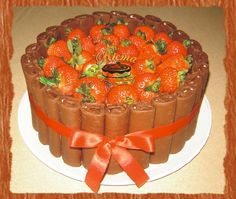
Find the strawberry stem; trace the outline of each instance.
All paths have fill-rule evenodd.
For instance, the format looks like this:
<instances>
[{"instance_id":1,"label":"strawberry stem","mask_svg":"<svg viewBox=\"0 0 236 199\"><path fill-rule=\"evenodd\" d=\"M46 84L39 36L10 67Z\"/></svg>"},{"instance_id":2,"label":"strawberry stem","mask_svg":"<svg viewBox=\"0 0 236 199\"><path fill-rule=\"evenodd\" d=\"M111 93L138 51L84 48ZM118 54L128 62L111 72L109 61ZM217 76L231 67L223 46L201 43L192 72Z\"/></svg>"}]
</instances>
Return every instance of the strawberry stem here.
<instances>
[{"instance_id":1,"label":"strawberry stem","mask_svg":"<svg viewBox=\"0 0 236 199\"><path fill-rule=\"evenodd\" d=\"M155 46L157 50L160 54L165 54L166 52L166 46L167 46L165 41L160 39L155 43Z\"/></svg>"},{"instance_id":2,"label":"strawberry stem","mask_svg":"<svg viewBox=\"0 0 236 199\"><path fill-rule=\"evenodd\" d=\"M191 44L190 40L189 39L185 39L184 41L183 39L183 45L186 47L184 48L188 48Z\"/></svg>"},{"instance_id":3,"label":"strawberry stem","mask_svg":"<svg viewBox=\"0 0 236 199\"><path fill-rule=\"evenodd\" d=\"M38 65L42 70L45 63L45 58L44 57L40 57L38 61Z\"/></svg>"}]
</instances>

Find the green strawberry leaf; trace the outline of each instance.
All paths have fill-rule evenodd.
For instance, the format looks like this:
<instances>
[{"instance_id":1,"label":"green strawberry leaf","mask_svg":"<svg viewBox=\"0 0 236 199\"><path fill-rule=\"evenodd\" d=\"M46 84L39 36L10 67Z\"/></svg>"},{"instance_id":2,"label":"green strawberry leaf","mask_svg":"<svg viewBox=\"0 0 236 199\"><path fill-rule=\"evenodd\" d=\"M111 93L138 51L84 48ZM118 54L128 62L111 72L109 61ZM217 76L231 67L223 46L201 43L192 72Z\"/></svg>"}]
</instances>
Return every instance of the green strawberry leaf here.
<instances>
[{"instance_id":1,"label":"green strawberry leaf","mask_svg":"<svg viewBox=\"0 0 236 199\"><path fill-rule=\"evenodd\" d=\"M163 40L158 40L155 44L155 46L158 52L162 55L166 53L166 49L167 45L165 41Z\"/></svg>"},{"instance_id":2,"label":"green strawberry leaf","mask_svg":"<svg viewBox=\"0 0 236 199\"><path fill-rule=\"evenodd\" d=\"M96 23L97 25L101 25L104 24L103 19L100 17Z\"/></svg>"},{"instance_id":3,"label":"green strawberry leaf","mask_svg":"<svg viewBox=\"0 0 236 199\"><path fill-rule=\"evenodd\" d=\"M137 33L137 36L141 37L143 40L146 40L146 34L143 32L139 30Z\"/></svg>"},{"instance_id":4,"label":"green strawberry leaf","mask_svg":"<svg viewBox=\"0 0 236 199\"><path fill-rule=\"evenodd\" d=\"M191 43L189 39L185 39L183 42L183 45L186 47L184 48L188 48L191 44Z\"/></svg>"},{"instance_id":5,"label":"green strawberry leaf","mask_svg":"<svg viewBox=\"0 0 236 199\"><path fill-rule=\"evenodd\" d=\"M189 66L189 69L191 69L193 61L193 59L192 54L191 56L190 54L186 56L185 59L187 62Z\"/></svg>"},{"instance_id":6,"label":"green strawberry leaf","mask_svg":"<svg viewBox=\"0 0 236 199\"><path fill-rule=\"evenodd\" d=\"M54 68L52 72L52 76L53 74L52 78L47 78L43 76L42 77L41 76L39 80L42 84L50 86L57 86L60 82L60 78L58 73L56 69Z\"/></svg>"},{"instance_id":7,"label":"green strawberry leaf","mask_svg":"<svg viewBox=\"0 0 236 199\"><path fill-rule=\"evenodd\" d=\"M45 58L44 57L40 57L38 61L38 65L42 70L45 63Z\"/></svg>"},{"instance_id":8,"label":"green strawberry leaf","mask_svg":"<svg viewBox=\"0 0 236 199\"><path fill-rule=\"evenodd\" d=\"M146 60L146 64L149 69L151 70L155 70L155 68L154 61L152 60Z\"/></svg>"},{"instance_id":9,"label":"green strawberry leaf","mask_svg":"<svg viewBox=\"0 0 236 199\"><path fill-rule=\"evenodd\" d=\"M121 41L121 45L124 47L127 47L131 45L131 41L127 39Z\"/></svg>"},{"instance_id":10,"label":"green strawberry leaf","mask_svg":"<svg viewBox=\"0 0 236 199\"><path fill-rule=\"evenodd\" d=\"M186 77L186 71L184 70L180 70L182 71L178 71L178 81L180 85L185 79Z\"/></svg>"}]
</instances>

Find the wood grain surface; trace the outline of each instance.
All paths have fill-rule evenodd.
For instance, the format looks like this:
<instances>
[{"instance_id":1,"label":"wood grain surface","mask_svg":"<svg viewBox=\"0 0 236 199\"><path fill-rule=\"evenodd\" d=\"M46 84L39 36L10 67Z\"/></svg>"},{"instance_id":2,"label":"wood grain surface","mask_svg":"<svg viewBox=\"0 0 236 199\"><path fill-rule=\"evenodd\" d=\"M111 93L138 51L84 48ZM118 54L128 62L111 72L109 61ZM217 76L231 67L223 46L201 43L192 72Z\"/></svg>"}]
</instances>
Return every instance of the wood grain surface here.
<instances>
[{"instance_id":1,"label":"wood grain surface","mask_svg":"<svg viewBox=\"0 0 236 199\"><path fill-rule=\"evenodd\" d=\"M236 97L235 87L236 81L235 57L236 51L236 23L233 21L236 19L235 4L235 0L227 0L223 1L219 0L196 0L192 1L188 0L155 0L118 0L114 1L110 0L107 1L89 0L80 1L72 0L7 0L0 0L0 44L1 48L0 53L0 129L0 155L1 159L0 164L0 198L5 199L20 198L18 199L29 198L46 198L50 199L59 198L67 199L72 198L110 198L108 199L117 198L130 198L134 199L143 198L171 198L175 199L196 198L202 199L209 198L215 199L222 198L236 198L236 192L235 188L236 184L236 173L234 170L236 163L236 152L235 148L236 140L236 134L235 130L236 124L236 109L235 105ZM224 8L226 42L227 54L224 61L225 65L225 70L227 74L227 80L225 102L226 112L226 122L224 126L225 132L227 152L224 161L226 183L224 191L224 194L170 194L166 193L160 194L135 194L115 193L93 194L88 193L72 194L30 194L26 193L22 194L16 194L10 192L11 157L12 155L10 151L12 141L11 141L9 124L10 122L11 106L14 94L11 78L11 71L9 65L9 61L11 58L14 50L12 45L11 32L14 6L32 6L35 5L40 5L79 6L77 5L88 6L161 6L165 5L180 6L186 6L203 7L216 6Z\"/></svg>"}]
</instances>

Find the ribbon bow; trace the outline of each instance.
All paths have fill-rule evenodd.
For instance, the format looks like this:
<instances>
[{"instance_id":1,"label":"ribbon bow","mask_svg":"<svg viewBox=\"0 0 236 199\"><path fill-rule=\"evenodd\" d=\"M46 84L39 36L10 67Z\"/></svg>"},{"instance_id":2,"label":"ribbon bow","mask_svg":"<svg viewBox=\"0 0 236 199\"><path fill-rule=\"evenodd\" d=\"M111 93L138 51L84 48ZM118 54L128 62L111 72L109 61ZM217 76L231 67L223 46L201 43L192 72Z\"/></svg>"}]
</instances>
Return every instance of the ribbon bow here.
<instances>
[{"instance_id":1,"label":"ribbon bow","mask_svg":"<svg viewBox=\"0 0 236 199\"><path fill-rule=\"evenodd\" d=\"M99 191L100 184L106 172L111 156L116 160L121 167L135 183L139 187L143 185L149 178L144 170L133 156L125 149L137 149L142 150L148 152L154 152L154 140L153 136L149 135L145 135L141 132L137 132L117 137L113 139L108 137L83 131L77 131L69 137L69 143L71 147L82 148L93 148L97 147L96 151L89 166L85 181L90 188L95 192Z\"/></svg>"}]
</instances>

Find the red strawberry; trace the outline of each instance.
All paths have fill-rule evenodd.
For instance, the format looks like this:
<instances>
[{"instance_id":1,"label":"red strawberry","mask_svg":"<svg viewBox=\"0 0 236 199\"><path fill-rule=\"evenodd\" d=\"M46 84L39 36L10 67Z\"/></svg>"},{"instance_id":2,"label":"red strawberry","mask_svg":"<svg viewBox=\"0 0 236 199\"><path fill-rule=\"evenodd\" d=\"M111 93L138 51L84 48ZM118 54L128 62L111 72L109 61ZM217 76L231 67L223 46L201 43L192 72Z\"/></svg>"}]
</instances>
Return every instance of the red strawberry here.
<instances>
[{"instance_id":1,"label":"red strawberry","mask_svg":"<svg viewBox=\"0 0 236 199\"><path fill-rule=\"evenodd\" d=\"M84 77L96 77L101 78L102 76L102 70L101 66L100 66L96 63L95 59L93 59L89 61L85 64L84 64L81 72L81 76Z\"/></svg>"},{"instance_id":2,"label":"red strawberry","mask_svg":"<svg viewBox=\"0 0 236 199\"><path fill-rule=\"evenodd\" d=\"M104 81L94 77L86 77L80 79L77 84L76 89L73 95L80 101L85 102L92 102L90 103L96 102L101 103L105 101L106 95L106 86L104 82Z\"/></svg>"},{"instance_id":3,"label":"red strawberry","mask_svg":"<svg viewBox=\"0 0 236 199\"><path fill-rule=\"evenodd\" d=\"M164 60L162 64L158 65L157 68L156 72L159 74L163 71L162 70L168 67L174 68L178 70L176 71L186 71L186 73L189 69L189 63L184 58L181 54L175 54L173 55L172 55L165 60Z\"/></svg>"},{"instance_id":4,"label":"red strawberry","mask_svg":"<svg viewBox=\"0 0 236 199\"><path fill-rule=\"evenodd\" d=\"M83 50L78 56L74 58L75 62L75 68L77 71L81 71L83 67L83 65L93 59L93 56L87 51Z\"/></svg>"},{"instance_id":5,"label":"red strawberry","mask_svg":"<svg viewBox=\"0 0 236 199\"><path fill-rule=\"evenodd\" d=\"M168 35L166 32L159 32L161 33L157 33L154 38L154 41L155 43L159 41L163 41L167 44L169 44L172 40Z\"/></svg>"},{"instance_id":6,"label":"red strawberry","mask_svg":"<svg viewBox=\"0 0 236 199\"><path fill-rule=\"evenodd\" d=\"M121 41L122 40L126 39L130 36L130 32L127 26L127 25L122 24L118 24L114 26L113 29L113 34L119 37Z\"/></svg>"},{"instance_id":7,"label":"red strawberry","mask_svg":"<svg viewBox=\"0 0 236 199\"><path fill-rule=\"evenodd\" d=\"M172 55L176 54L180 54L184 56L185 58L187 54L187 51L184 45L182 45L184 44L178 41L174 41L170 43L169 43L166 48L166 54L163 55L162 58L164 60L171 56Z\"/></svg>"},{"instance_id":8,"label":"red strawberry","mask_svg":"<svg viewBox=\"0 0 236 199\"><path fill-rule=\"evenodd\" d=\"M133 86L134 85L123 84L121 85L113 86L108 93L107 98L107 103L112 104L125 103L130 105L131 104L132 104L138 100L138 95L135 90Z\"/></svg>"},{"instance_id":9,"label":"red strawberry","mask_svg":"<svg viewBox=\"0 0 236 199\"><path fill-rule=\"evenodd\" d=\"M156 96L159 91L160 83L160 78L157 77L157 75L149 73L143 73L143 74L136 76L135 79L134 86L138 94L140 100L143 101L150 102L154 96Z\"/></svg>"},{"instance_id":10,"label":"red strawberry","mask_svg":"<svg viewBox=\"0 0 236 199\"><path fill-rule=\"evenodd\" d=\"M142 101L150 102L154 96L156 96L159 91L160 81L160 79L154 74L149 73L146 73L139 75L135 77L135 81L134 86L137 91L138 95L139 95L139 99Z\"/></svg>"},{"instance_id":11,"label":"red strawberry","mask_svg":"<svg viewBox=\"0 0 236 199\"><path fill-rule=\"evenodd\" d=\"M117 46L118 45L120 41L118 36L114 35L106 35L102 38L102 42L106 44L108 46Z\"/></svg>"},{"instance_id":12,"label":"red strawberry","mask_svg":"<svg viewBox=\"0 0 236 199\"><path fill-rule=\"evenodd\" d=\"M52 78L48 78L44 77L44 76L40 78L40 82L46 85L51 86L55 86L61 89L62 93L65 94L70 95L72 94L75 82L78 80L79 76L79 74L75 69L68 65L64 65L62 66L54 69Z\"/></svg>"},{"instance_id":13,"label":"red strawberry","mask_svg":"<svg viewBox=\"0 0 236 199\"><path fill-rule=\"evenodd\" d=\"M141 48L145 45L145 41L140 37L136 35L133 35L129 37L129 39L133 45L134 44L137 48Z\"/></svg>"},{"instance_id":14,"label":"red strawberry","mask_svg":"<svg viewBox=\"0 0 236 199\"><path fill-rule=\"evenodd\" d=\"M120 42L122 43L118 46L117 51L118 54L123 55L130 57L137 57L139 52L138 51L137 47L136 46L132 44L130 40L124 40Z\"/></svg>"},{"instance_id":15,"label":"red strawberry","mask_svg":"<svg viewBox=\"0 0 236 199\"><path fill-rule=\"evenodd\" d=\"M56 56L62 58L67 62L70 61L71 57L72 57L71 53L68 48L67 45L67 43L63 40L59 40L54 43L50 45L47 51L48 56Z\"/></svg>"},{"instance_id":16,"label":"red strawberry","mask_svg":"<svg viewBox=\"0 0 236 199\"><path fill-rule=\"evenodd\" d=\"M97 43L101 41L102 37L105 35L110 34L110 30L108 28L107 29L105 25L101 24L99 25L94 25L90 30L90 37L92 38L93 42L93 43Z\"/></svg>"},{"instance_id":17,"label":"red strawberry","mask_svg":"<svg viewBox=\"0 0 236 199\"><path fill-rule=\"evenodd\" d=\"M62 59L58 58L60 57L52 56L48 56L48 57L44 59L45 58L40 58L38 62L39 67L42 68L42 69L44 73L45 77L52 77L53 75L53 70L58 68L66 64L65 63Z\"/></svg>"},{"instance_id":18,"label":"red strawberry","mask_svg":"<svg viewBox=\"0 0 236 199\"><path fill-rule=\"evenodd\" d=\"M152 40L154 38L155 34L154 30L150 27L145 25L141 26L137 26L134 31L134 35L140 36L142 38L147 41Z\"/></svg>"},{"instance_id":19,"label":"red strawberry","mask_svg":"<svg viewBox=\"0 0 236 199\"><path fill-rule=\"evenodd\" d=\"M182 71L180 71L178 72L175 68L167 67L161 72L160 77L160 89L159 87L160 92L164 92L171 93L175 92L178 88L179 86L185 78L186 72Z\"/></svg>"},{"instance_id":20,"label":"red strawberry","mask_svg":"<svg viewBox=\"0 0 236 199\"><path fill-rule=\"evenodd\" d=\"M72 30L70 30L72 31L68 34L67 39L70 40L76 39L80 41L81 41L81 39L86 37L86 35L81 29L77 28Z\"/></svg>"},{"instance_id":21,"label":"red strawberry","mask_svg":"<svg viewBox=\"0 0 236 199\"><path fill-rule=\"evenodd\" d=\"M85 37L81 39L81 43L82 49L83 50L87 51L93 55L95 52L95 45L93 43L91 38L89 37Z\"/></svg>"},{"instance_id":22,"label":"red strawberry","mask_svg":"<svg viewBox=\"0 0 236 199\"><path fill-rule=\"evenodd\" d=\"M151 59L144 59L140 58L138 59L137 59L133 66L133 67L138 75L140 74L147 73L155 73L156 71L156 66L155 62Z\"/></svg>"}]
</instances>

